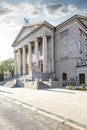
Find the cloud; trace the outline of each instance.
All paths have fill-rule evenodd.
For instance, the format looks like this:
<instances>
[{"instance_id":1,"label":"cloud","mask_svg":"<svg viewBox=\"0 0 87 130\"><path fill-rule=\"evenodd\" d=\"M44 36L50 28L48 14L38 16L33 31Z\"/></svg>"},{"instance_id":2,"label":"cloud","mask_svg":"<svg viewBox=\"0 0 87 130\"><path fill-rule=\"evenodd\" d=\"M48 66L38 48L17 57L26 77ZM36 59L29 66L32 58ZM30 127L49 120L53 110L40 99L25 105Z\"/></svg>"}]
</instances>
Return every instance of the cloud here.
<instances>
[{"instance_id":1,"label":"cloud","mask_svg":"<svg viewBox=\"0 0 87 130\"><path fill-rule=\"evenodd\" d=\"M69 5L67 9L71 12L72 12L76 11L77 13L78 9L75 5Z\"/></svg>"},{"instance_id":2,"label":"cloud","mask_svg":"<svg viewBox=\"0 0 87 130\"><path fill-rule=\"evenodd\" d=\"M60 4L51 3L49 4L43 5L45 11L46 11L50 14L54 13L64 5Z\"/></svg>"},{"instance_id":3,"label":"cloud","mask_svg":"<svg viewBox=\"0 0 87 130\"><path fill-rule=\"evenodd\" d=\"M40 8L32 4L28 3L21 3L19 8L20 8L21 11L22 9L22 13L29 17L37 17L40 13Z\"/></svg>"},{"instance_id":4,"label":"cloud","mask_svg":"<svg viewBox=\"0 0 87 130\"><path fill-rule=\"evenodd\" d=\"M62 3L50 3L41 5L41 3L40 2L36 2L35 4L27 2L21 2L20 4L4 3L2 2L0 5L0 15L1 15L0 19L0 23L1 27L4 23L4 28L6 24L7 25L9 26L9 25L14 28L16 26L21 26L24 22L24 17L29 19L30 21L35 20L35 21L38 20L44 20L42 19L48 20L52 20L52 18L58 19L59 18L80 12L81 13L75 5L68 5L66 6Z\"/></svg>"},{"instance_id":5,"label":"cloud","mask_svg":"<svg viewBox=\"0 0 87 130\"><path fill-rule=\"evenodd\" d=\"M4 15L8 13L9 11L3 8L0 8L0 15Z\"/></svg>"},{"instance_id":6,"label":"cloud","mask_svg":"<svg viewBox=\"0 0 87 130\"><path fill-rule=\"evenodd\" d=\"M17 17L18 15L22 15L22 16L26 15L30 17L34 17L35 15L35 17L39 15L40 11L40 8L35 6L35 5L28 3L22 3L24 2L20 3L19 5L15 5L6 3L1 3L0 6L0 15L4 16L2 17L7 17L5 16L9 17L7 16L13 17L13 16Z\"/></svg>"},{"instance_id":7,"label":"cloud","mask_svg":"<svg viewBox=\"0 0 87 130\"><path fill-rule=\"evenodd\" d=\"M23 2L18 5L16 5L9 3L11 4L7 3L1 3L0 6L0 16L1 14L0 21L0 27L1 27L0 29L3 28L7 27L6 28L8 27L6 26L10 26L10 28L15 28L22 25L24 21L24 17L29 18L29 19L38 17L40 13L40 9L41 9L40 5L38 6L37 4L36 6L32 4Z\"/></svg>"},{"instance_id":8,"label":"cloud","mask_svg":"<svg viewBox=\"0 0 87 130\"><path fill-rule=\"evenodd\" d=\"M10 11L11 10L6 7L2 5L4 4L1 4L0 7L0 15L4 15L10 12Z\"/></svg>"},{"instance_id":9,"label":"cloud","mask_svg":"<svg viewBox=\"0 0 87 130\"><path fill-rule=\"evenodd\" d=\"M39 11L38 10L34 10L32 13L32 15L36 15L35 16L39 14Z\"/></svg>"},{"instance_id":10,"label":"cloud","mask_svg":"<svg viewBox=\"0 0 87 130\"><path fill-rule=\"evenodd\" d=\"M56 17L60 16L58 17L62 16L74 13L78 13L78 9L75 5L71 5L65 6L64 4L60 3L51 3L49 4L44 4L43 6L45 14L49 17L54 17L58 16Z\"/></svg>"}]
</instances>

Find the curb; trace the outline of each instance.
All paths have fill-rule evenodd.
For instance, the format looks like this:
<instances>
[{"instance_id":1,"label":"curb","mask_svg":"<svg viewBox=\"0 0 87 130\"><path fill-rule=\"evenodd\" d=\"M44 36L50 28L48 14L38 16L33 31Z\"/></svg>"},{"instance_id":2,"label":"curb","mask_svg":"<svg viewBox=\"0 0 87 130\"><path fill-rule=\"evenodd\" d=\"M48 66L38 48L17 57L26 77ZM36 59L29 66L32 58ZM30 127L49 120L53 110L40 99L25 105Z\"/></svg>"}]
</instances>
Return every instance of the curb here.
<instances>
[{"instance_id":1,"label":"curb","mask_svg":"<svg viewBox=\"0 0 87 130\"><path fill-rule=\"evenodd\" d=\"M29 104L27 104L23 102L22 102L10 97L2 95L1 93L0 95L1 97L6 99L14 103L22 106L35 112L38 114L42 115L57 121L63 124L64 125L65 125L75 130L87 130L87 126L80 124L77 122L73 121L69 119L67 119L63 117L50 112L44 110L37 107L35 107Z\"/></svg>"}]
</instances>

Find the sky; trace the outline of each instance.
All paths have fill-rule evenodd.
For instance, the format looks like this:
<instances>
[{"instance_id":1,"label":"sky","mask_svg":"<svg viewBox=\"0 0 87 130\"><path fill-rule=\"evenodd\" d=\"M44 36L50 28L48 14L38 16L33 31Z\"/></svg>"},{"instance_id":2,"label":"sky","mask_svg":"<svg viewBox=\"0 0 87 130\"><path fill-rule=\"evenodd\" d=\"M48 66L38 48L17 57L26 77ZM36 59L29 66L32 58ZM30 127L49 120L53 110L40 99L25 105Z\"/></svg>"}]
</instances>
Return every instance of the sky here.
<instances>
[{"instance_id":1,"label":"sky","mask_svg":"<svg viewBox=\"0 0 87 130\"><path fill-rule=\"evenodd\" d=\"M38 22L40 21L44 21L44 20L49 22L50 23L55 26L59 24L69 18L76 14L83 15L83 16L87 16L87 0L37 0L39 1L33 0L0 0L0 62L7 59L12 58L13 58L13 49L11 46L19 31L24 24L25 24L24 19L25 18L29 19L29 22L32 23Z\"/></svg>"}]
</instances>

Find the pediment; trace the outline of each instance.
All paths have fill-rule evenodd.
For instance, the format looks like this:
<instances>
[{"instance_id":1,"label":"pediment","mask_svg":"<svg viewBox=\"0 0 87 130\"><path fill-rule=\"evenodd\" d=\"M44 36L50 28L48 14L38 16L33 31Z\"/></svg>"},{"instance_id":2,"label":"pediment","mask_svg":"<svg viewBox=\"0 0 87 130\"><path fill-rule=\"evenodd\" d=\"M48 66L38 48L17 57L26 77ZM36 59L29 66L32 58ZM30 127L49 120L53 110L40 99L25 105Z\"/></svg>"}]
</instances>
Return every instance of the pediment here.
<instances>
[{"instance_id":1,"label":"pediment","mask_svg":"<svg viewBox=\"0 0 87 130\"><path fill-rule=\"evenodd\" d=\"M13 46L22 39L28 35L30 34L28 33L30 33L40 26L40 24L36 24L38 25L27 25L23 26L19 33L15 39L12 45Z\"/></svg>"},{"instance_id":2,"label":"pediment","mask_svg":"<svg viewBox=\"0 0 87 130\"><path fill-rule=\"evenodd\" d=\"M35 28L33 27L24 27L20 35L17 40L18 41L22 39L27 35L32 32Z\"/></svg>"},{"instance_id":3,"label":"pediment","mask_svg":"<svg viewBox=\"0 0 87 130\"><path fill-rule=\"evenodd\" d=\"M36 30L41 27L41 26L45 24L46 25L52 28L54 28L52 25L45 21L43 22L41 22L34 24L27 25L23 26L19 33L14 41L12 45L13 47L21 40L33 32L35 31L33 30Z\"/></svg>"}]
</instances>

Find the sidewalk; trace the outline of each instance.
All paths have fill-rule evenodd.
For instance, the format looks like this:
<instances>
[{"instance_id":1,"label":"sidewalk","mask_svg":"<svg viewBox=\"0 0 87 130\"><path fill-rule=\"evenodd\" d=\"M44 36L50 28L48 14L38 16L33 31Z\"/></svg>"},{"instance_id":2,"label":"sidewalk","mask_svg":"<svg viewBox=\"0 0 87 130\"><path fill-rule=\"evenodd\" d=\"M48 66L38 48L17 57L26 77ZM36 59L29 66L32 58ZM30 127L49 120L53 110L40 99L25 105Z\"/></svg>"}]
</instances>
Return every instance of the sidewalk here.
<instances>
[{"instance_id":1,"label":"sidewalk","mask_svg":"<svg viewBox=\"0 0 87 130\"><path fill-rule=\"evenodd\" d=\"M39 108L54 114L58 115L62 117L66 120L68 119L73 121L76 122L86 129L87 130L87 91L76 91L72 90L56 89L49 89L39 90L35 90L24 88L12 88L0 87L0 95L2 95L15 99L19 101L33 106L37 108Z\"/></svg>"}]
</instances>

